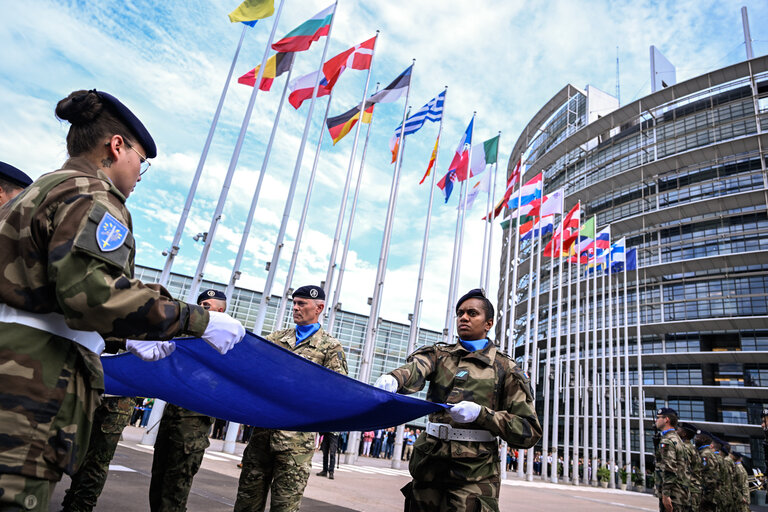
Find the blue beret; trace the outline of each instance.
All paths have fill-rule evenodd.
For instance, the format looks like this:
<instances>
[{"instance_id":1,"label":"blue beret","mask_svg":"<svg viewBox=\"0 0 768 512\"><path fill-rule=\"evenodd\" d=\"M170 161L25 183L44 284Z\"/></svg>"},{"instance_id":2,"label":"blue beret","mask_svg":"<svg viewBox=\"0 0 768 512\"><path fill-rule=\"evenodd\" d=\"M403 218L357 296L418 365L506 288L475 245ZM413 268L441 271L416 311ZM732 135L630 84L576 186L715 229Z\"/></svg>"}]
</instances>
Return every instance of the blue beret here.
<instances>
[{"instance_id":1,"label":"blue beret","mask_svg":"<svg viewBox=\"0 0 768 512\"><path fill-rule=\"evenodd\" d=\"M25 188L30 185L33 181L29 176L17 168L9 164L0 161L0 179L7 181L20 187Z\"/></svg>"},{"instance_id":2,"label":"blue beret","mask_svg":"<svg viewBox=\"0 0 768 512\"><path fill-rule=\"evenodd\" d=\"M320 287L312 285L306 285L308 286L303 286L294 291L292 298L307 298L317 300L325 300L326 296L324 290Z\"/></svg>"},{"instance_id":3,"label":"blue beret","mask_svg":"<svg viewBox=\"0 0 768 512\"><path fill-rule=\"evenodd\" d=\"M465 301L471 298L485 298L484 290L477 288L471 290L461 297L458 301L456 305L456 309L458 310L459 306Z\"/></svg>"},{"instance_id":4,"label":"blue beret","mask_svg":"<svg viewBox=\"0 0 768 512\"><path fill-rule=\"evenodd\" d=\"M157 149L154 141L148 131L138 118L122 103L116 98L108 93L101 91L94 91L104 103L110 106L112 110L122 122L126 125L142 146L146 153L146 158L153 158L157 156Z\"/></svg>"},{"instance_id":5,"label":"blue beret","mask_svg":"<svg viewBox=\"0 0 768 512\"><path fill-rule=\"evenodd\" d=\"M673 415L678 416L678 414L676 410L672 408L659 408L656 413L658 415Z\"/></svg>"},{"instance_id":6,"label":"blue beret","mask_svg":"<svg viewBox=\"0 0 768 512\"><path fill-rule=\"evenodd\" d=\"M226 295L221 291L212 289L208 289L200 293L197 299L197 304L201 303L205 300L211 299L215 299L219 300L226 301L227 299Z\"/></svg>"}]
</instances>

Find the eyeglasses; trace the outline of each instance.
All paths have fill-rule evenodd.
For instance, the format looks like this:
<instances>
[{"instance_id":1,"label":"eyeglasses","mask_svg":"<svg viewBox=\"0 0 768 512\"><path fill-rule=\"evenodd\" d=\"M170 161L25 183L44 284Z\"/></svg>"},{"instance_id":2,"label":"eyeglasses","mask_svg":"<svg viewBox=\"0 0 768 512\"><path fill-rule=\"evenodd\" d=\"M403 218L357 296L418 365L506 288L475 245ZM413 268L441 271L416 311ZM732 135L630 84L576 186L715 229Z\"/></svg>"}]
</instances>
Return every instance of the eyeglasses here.
<instances>
[{"instance_id":1,"label":"eyeglasses","mask_svg":"<svg viewBox=\"0 0 768 512\"><path fill-rule=\"evenodd\" d=\"M140 160L140 176L147 172L151 164L145 156L141 155L131 144L126 141L127 147L131 149L139 156Z\"/></svg>"}]
</instances>

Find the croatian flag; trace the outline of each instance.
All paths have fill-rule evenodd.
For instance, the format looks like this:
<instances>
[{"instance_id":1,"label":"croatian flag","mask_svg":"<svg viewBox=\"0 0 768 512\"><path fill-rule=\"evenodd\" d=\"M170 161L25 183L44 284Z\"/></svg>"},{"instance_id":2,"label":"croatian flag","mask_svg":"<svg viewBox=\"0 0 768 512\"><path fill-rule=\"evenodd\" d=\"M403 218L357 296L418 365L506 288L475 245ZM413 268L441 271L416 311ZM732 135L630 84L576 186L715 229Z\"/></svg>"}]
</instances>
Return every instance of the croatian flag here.
<instances>
[{"instance_id":1,"label":"croatian flag","mask_svg":"<svg viewBox=\"0 0 768 512\"><path fill-rule=\"evenodd\" d=\"M468 126L457 147L456 152L449 166L449 172L454 171L456 175L455 178L456 181L463 181L473 176L473 175L469 166L469 151L470 151L473 129L474 115Z\"/></svg>"}]
</instances>

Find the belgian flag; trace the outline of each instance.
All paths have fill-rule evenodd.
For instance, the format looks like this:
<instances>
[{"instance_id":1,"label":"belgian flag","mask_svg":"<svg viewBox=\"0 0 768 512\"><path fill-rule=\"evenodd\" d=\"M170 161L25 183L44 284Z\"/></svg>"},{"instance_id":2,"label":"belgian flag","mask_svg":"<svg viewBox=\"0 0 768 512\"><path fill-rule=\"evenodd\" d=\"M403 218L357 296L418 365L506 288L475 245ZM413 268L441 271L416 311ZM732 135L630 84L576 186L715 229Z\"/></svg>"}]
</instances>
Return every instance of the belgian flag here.
<instances>
[{"instance_id":1,"label":"belgian flag","mask_svg":"<svg viewBox=\"0 0 768 512\"><path fill-rule=\"evenodd\" d=\"M327 119L326 123L329 133L333 140L334 145L340 140L353 128L360 118L360 107L356 106L348 111L340 115ZM370 104L364 112L362 122L365 123L370 123L373 115L374 104Z\"/></svg>"}]
</instances>

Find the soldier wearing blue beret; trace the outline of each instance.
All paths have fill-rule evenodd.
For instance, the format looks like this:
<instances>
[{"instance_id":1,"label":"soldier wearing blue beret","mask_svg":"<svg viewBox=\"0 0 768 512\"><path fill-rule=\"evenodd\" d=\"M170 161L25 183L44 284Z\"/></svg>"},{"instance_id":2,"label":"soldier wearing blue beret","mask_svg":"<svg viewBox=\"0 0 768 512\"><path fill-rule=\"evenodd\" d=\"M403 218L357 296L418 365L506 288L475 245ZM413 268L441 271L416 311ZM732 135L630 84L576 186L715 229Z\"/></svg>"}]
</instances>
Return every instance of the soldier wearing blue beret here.
<instances>
[{"instance_id":1,"label":"soldier wearing blue beret","mask_svg":"<svg viewBox=\"0 0 768 512\"><path fill-rule=\"evenodd\" d=\"M163 287L134 280L135 245L131 217L125 202L157 153L154 140L139 119L115 97L102 91L78 90L61 100L54 109L57 117L71 124L66 139L69 158L60 169L44 175L13 201L0 208L0 369L0 442L0 509L48 510L51 490L64 473L75 474L86 454L94 414L105 388L100 356L106 340L165 340L181 335L200 336L223 353L245 336L242 324L224 314L215 315L198 306L173 299ZM145 345L136 351L153 350Z\"/></svg>"},{"instance_id":2,"label":"soldier wearing blue beret","mask_svg":"<svg viewBox=\"0 0 768 512\"><path fill-rule=\"evenodd\" d=\"M28 186L32 183L32 179L22 171L11 165L4 162L0 162L0 207L14 198L24 190Z\"/></svg>"}]
</instances>

